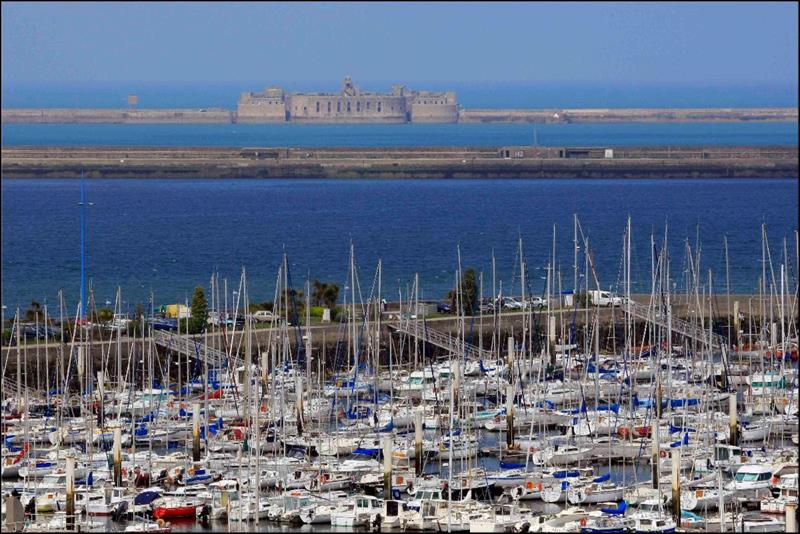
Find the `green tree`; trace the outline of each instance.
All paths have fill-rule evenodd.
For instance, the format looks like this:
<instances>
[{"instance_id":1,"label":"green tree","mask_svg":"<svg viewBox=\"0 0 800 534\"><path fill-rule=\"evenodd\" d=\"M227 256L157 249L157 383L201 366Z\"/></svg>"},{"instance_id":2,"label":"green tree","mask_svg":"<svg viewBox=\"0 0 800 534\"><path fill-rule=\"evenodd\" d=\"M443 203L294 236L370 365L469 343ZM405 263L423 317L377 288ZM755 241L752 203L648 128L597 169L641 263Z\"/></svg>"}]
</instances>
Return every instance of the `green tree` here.
<instances>
[{"instance_id":1,"label":"green tree","mask_svg":"<svg viewBox=\"0 0 800 534\"><path fill-rule=\"evenodd\" d=\"M194 291L191 306L191 320L189 323L189 334L196 334L202 332L206 325L208 317L208 303L205 296L203 286L197 286Z\"/></svg>"},{"instance_id":2,"label":"green tree","mask_svg":"<svg viewBox=\"0 0 800 534\"><path fill-rule=\"evenodd\" d=\"M100 323L108 323L113 319L114 315L113 311L109 308L101 308L97 313L97 317Z\"/></svg>"},{"instance_id":3,"label":"green tree","mask_svg":"<svg viewBox=\"0 0 800 534\"><path fill-rule=\"evenodd\" d=\"M468 268L462 273L461 288L461 295L464 313L467 315L473 315L477 309L478 292L477 277L476 272L474 268ZM451 304L451 311L458 313L457 301L458 303L456 290L452 290L447 294Z\"/></svg>"},{"instance_id":4,"label":"green tree","mask_svg":"<svg viewBox=\"0 0 800 534\"><path fill-rule=\"evenodd\" d=\"M32 300L29 308L24 312L25 321L31 322L35 320L37 312L39 315L41 321L43 318L43 313L41 305L38 301Z\"/></svg>"},{"instance_id":5,"label":"green tree","mask_svg":"<svg viewBox=\"0 0 800 534\"><path fill-rule=\"evenodd\" d=\"M340 289L338 285L330 283L323 283L316 279L313 283L313 288L311 296L312 305L317 306L324 306L328 308L334 308L338 299Z\"/></svg>"}]
</instances>

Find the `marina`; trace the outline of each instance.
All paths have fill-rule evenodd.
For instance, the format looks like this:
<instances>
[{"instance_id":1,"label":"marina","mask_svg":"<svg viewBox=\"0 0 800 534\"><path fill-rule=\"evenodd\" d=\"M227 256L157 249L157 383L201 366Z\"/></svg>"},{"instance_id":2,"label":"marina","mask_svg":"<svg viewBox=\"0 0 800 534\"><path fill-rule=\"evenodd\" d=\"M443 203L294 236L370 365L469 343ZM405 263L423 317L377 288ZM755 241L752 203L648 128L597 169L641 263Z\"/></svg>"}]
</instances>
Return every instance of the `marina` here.
<instances>
[{"instance_id":1,"label":"marina","mask_svg":"<svg viewBox=\"0 0 800 534\"><path fill-rule=\"evenodd\" d=\"M731 296L730 287L714 287L691 243L684 252L691 267L677 291L667 246L668 228L660 240L651 234L650 294L631 293L631 220L622 231L620 292L607 292L593 267L594 252L579 218L575 215L571 250L559 251L553 238L543 293L533 291L523 238L518 239L515 285L499 291L496 278L456 264L449 302L420 302L417 281L399 301L387 302L380 259L369 279L361 281L355 249L351 244L348 287L319 320L316 307L323 292L293 288L287 255L278 269L271 311L253 311L245 269L236 285L212 275L207 308L172 306L173 321L152 309L132 319L122 313L122 287L113 306L114 322L99 321L91 287L84 293L88 311L63 305L37 312L32 330L18 311L8 320L12 334L3 352L3 525L33 531L142 531L318 529L477 532L563 532L786 531L796 521L798 416L796 232L794 257L786 239L775 249L762 226L762 275L759 294ZM573 264L567 269L552 267L562 254ZM199 332L193 318L204 316Z\"/></svg>"},{"instance_id":2,"label":"marina","mask_svg":"<svg viewBox=\"0 0 800 534\"><path fill-rule=\"evenodd\" d=\"M276 2L3 2L0 194L0 533L386 532L405 533L798 533L800 427L800 275L798 81L798 4L789 2Z\"/></svg>"}]
</instances>

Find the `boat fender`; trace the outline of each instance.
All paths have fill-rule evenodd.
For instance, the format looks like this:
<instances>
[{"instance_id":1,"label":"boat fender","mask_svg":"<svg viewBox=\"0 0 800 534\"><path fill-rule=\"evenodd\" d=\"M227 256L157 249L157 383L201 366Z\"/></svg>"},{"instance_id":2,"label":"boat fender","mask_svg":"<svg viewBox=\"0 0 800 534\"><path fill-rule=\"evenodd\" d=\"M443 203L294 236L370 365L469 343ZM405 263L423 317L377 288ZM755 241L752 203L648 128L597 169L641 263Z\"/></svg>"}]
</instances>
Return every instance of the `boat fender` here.
<instances>
[{"instance_id":1,"label":"boat fender","mask_svg":"<svg viewBox=\"0 0 800 534\"><path fill-rule=\"evenodd\" d=\"M157 523L160 528L164 528L166 523L163 518L159 518L158 520L157 518Z\"/></svg>"},{"instance_id":2,"label":"boat fender","mask_svg":"<svg viewBox=\"0 0 800 534\"><path fill-rule=\"evenodd\" d=\"M667 454L667 452L663 450L661 450L659 454L660 457L662 458L666 458Z\"/></svg>"},{"instance_id":3,"label":"boat fender","mask_svg":"<svg viewBox=\"0 0 800 534\"><path fill-rule=\"evenodd\" d=\"M581 518L579 522L581 527L582 527L586 526L587 522L587 519L585 518Z\"/></svg>"},{"instance_id":4,"label":"boat fender","mask_svg":"<svg viewBox=\"0 0 800 534\"><path fill-rule=\"evenodd\" d=\"M533 490L534 488L534 484L532 481L528 481L526 485L527 489L529 490Z\"/></svg>"}]
</instances>

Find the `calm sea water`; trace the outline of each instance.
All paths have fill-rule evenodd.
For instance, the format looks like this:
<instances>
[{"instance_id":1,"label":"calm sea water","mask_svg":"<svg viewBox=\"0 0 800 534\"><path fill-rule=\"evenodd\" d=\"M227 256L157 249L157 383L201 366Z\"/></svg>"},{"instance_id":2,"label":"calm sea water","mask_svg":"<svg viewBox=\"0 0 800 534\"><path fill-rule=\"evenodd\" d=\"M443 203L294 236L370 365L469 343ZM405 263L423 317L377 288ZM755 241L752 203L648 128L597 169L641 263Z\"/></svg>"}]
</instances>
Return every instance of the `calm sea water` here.
<instances>
[{"instance_id":1,"label":"calm sea water","mask_svg":"<svg viewBox=\"0 0 800 534\"><path fill-rule=\"evenodd\" d=\"M477 146L530 145L536 140L541 146L694 145L798 145L798 123L684 123L679 124L545 124L541 125L505 124L308 125L302 124L222 125L24 125L10 124L2 125L2 142L3 146L20 145L120 145L149 146L265 146L317 147L332 146Z\"/></svg>"},{"instance_id":2,"label":"calm sea water","mask_svg":"<svg viewBox=\"0 0 800 534\"><path fill-rule=\"evenodd\" d=\"M732 290L744 292L754 291L760 271L760 223L765 222L776 267L785 236L793 259L798 217L798 183L795 179L713 180L361 180L87 180L88 277L94 284L98 304L113 299L118 284L127 304L145 302L152 290L157 304L190 298L194 285L206 285L215 268L234 290L242 267L246 267L252 299L272 299L274 282L284 249L289 257L293 284L299 288L307 277L347 285L349 245L354 243L364 299L369 294L379 257L383 263L383 294L394 300L411 285L415 273L419 273L423 298L440 298L453 286L459 245L463 265L483 270L487 296L491 291L491 251L497 258L497 280L518 293L517 238L522 236L534 293L542 293L554 223L557 228L557 261L567 290L572 286L572 216L576 212L589 239L600 283L605 287L620 285L623 232L628 214L633 220L633 281L635 289L649 290L651 231L659 242L668 222L673 275L680 289L685 267L684 241L701 239L701 269L715 269L715 292L725 291L723 236L728 235ZM2 180L2 303L10 308L37 298L55 304L61 288L74 309L80 285L79 180Z\"/></svg>"}]
</instances>

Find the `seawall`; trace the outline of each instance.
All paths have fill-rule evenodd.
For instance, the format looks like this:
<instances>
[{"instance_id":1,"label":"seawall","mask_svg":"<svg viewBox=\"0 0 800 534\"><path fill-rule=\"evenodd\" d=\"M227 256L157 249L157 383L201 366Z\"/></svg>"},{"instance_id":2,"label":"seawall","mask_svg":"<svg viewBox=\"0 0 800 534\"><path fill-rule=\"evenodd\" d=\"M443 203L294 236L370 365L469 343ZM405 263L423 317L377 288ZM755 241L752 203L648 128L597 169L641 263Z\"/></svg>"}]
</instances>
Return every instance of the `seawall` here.
<instances>
[{"instance_id":1,"label":"seawall","mask_svg":"<svg viewBox=\"0 0 800 534\"><path fill-rule=\"evenodd\" d=\"M623 123L692 122L798 122L798 108L708 108L660 109L644 108L612 109L463 109L459 115L459 123Z\"/></svg>"},{"instance_id":2,"label":"seawall","mask_svg":"<svg viewBox=\"0 0 800 534\"><path fill-rule=\"evenodd\" d=\"M287 148L133 147L3 147L0 165L3 178L73 178L84 172L88 178L455 178L646 178L798 177L798 154L796 146L745 147L562 147L410 148L336 148L314 149Z\"/></svg>"},{"instance_id":3,"label":"seawall","mask_svg":"<svg viewBox=\"0 0 800 534\"><path fill-rule=\"evenodd\" d=\"M644 123L663 122L798 122L798 108L679 108L674 109L646 108L618 108L614 109L459 109L455 119L451 116L426 115L421 112L411 115L411 122L508 123ZM3 124L100 124L104 123L115 124L229 124L238 122L257 123L286 122L283 114L272 117L259 117L243 115L240 119L235 111L219 108L197 109L184 108L166 109L101 109L59 108L5 108L0 111L0 119ZM366 117L362 119L348 118L319 119L296 117L291 122L316 123L358 123L404 122L399 117L389 120Z\"/></svg>"},{"instance_id":4,"label":"seawall","mask_svg":"<svg viewBox=\"0 0 800 534\"><path fill-rule=\"evenodd\" d=\"M229 124L234 122L235 112L220 108L198 109L179 108L175 109L102 109L48 108L35 109L31 108L2 109L2 124L17 124L197 124Z\"/></svg>"}]
</instances>

